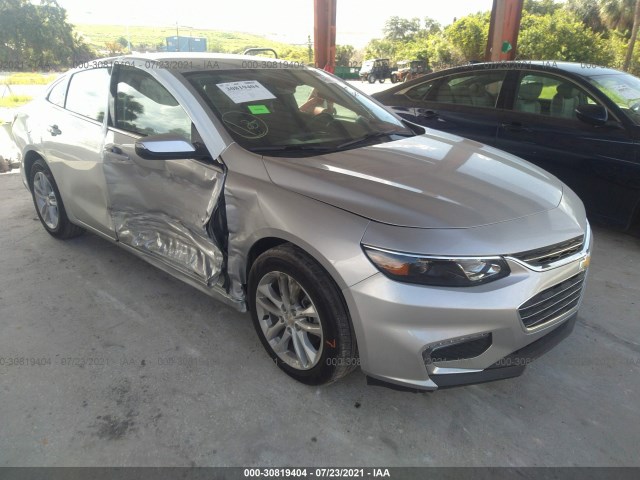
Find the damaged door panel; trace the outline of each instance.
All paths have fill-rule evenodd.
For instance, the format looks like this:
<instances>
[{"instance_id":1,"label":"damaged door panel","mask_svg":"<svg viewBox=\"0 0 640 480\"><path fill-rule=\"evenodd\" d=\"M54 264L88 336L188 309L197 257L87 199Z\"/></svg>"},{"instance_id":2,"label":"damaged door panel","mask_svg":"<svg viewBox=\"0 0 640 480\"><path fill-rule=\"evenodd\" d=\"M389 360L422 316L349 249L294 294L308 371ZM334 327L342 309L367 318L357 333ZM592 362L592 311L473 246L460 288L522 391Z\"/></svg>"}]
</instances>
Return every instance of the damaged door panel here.
<instances>
[{"instance_id":1,"label":"damaged door panel","mask_svg":"<svg viewBox=\"0 0 640 480\"><path fill-rule=\"evenodd\" d=\"M114 138L107 148L118 149L117 153L105 151L104 169L110 201L110 210L118 240L147 254L160 258L170 265L208 285L214 284L220 273L223 261L222 252L207 232L207 227L224 182L224 174L221 168L191 160L158 161L141 159L135 154L134 140L119 132L108 132Z\"/></svg>"},{"instance_id":2,"label":"damaged door panel","mask_svg":"<svg viewBox=\"0 0 640 480\"><path fill-rule=\"evenodd\" d=\"M170 133L182 135L189 143L197 143L200 138L190 118L174 98L158 81L145 71L131 67L116 69L111 87L112 99L111 106L112 126L108 129L104 153L104 170L110 203L109 207L118 240L145 255L158 260L206 286L214 286L221 272L224 258L220 248L209 234L207 228L222 191L224 180L224 168L212 161L202 161L194 159L178 160L146 160L136 153L135 143L146 136Z\"/></svg>"}]
</instances>

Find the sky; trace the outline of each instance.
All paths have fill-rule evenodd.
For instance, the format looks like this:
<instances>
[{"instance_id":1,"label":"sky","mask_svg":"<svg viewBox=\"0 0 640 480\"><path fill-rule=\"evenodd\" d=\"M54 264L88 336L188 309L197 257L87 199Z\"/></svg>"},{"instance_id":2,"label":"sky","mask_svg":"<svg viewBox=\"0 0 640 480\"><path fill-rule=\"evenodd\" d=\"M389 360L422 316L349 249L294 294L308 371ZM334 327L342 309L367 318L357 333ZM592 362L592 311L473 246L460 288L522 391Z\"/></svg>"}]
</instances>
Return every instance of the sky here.
<instances>
[{"instance_id":1,"label":"sky","mask_svg":"<svg viewBox=\"0 0 640 480\"><path fill-rule=\"evenodd\" d=\"M76 24L103 24L175 26L177 22L183 27L245 32L264 36L289 43L306 44L308 34L313 38L313 0L243 0L239 2L215 0L183 0L168 2L153 0L58 0L59 4L67 10L69 21ZM453 19L475 12L491 10L493 0L402 0L396 3L388 0L337 0L337 44L350 44L358 48L364 47L369 40L382 37L382 29L386 20L394 15L406 18L429 16L444 25L452 24ZM393 9L398 4L401 8Z\"/></svg>"}]
</instances>

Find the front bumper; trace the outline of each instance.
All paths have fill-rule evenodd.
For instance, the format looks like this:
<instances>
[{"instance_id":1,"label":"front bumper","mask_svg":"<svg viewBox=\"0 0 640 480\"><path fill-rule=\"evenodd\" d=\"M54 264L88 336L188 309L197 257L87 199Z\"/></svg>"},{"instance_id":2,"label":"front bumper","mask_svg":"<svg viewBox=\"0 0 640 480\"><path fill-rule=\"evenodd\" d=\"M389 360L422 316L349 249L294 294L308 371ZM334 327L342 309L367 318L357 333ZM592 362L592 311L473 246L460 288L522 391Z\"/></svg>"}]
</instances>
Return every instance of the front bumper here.
<instances>
[{"instance_id":1,"label":"front bumper","mask_svg":"<svg viewBox=\"0 0 640 480\"><path fill-rule=\"evenodd\" d=\"M413 390L430 390L464 384L485 382L520 375L528 363L554 346L572 331L587 280L582 285L579 302L573 307L560 312L543 323L532 328L525 327L518 312L519 307L538 294L571 278L586 273L592 241L588 230L583 250L568 262L543 271L536 271L513 259L506 258L512 273L509 277L487 284L469 288L426 287L395 282L378 273L344 291L351 314L357 338L362 370L373 384L383 383ZM487 345L464 358L440 358L428 352L439 352L442 346L462 344L472 345Z\"/></svg>"}]
</instances>

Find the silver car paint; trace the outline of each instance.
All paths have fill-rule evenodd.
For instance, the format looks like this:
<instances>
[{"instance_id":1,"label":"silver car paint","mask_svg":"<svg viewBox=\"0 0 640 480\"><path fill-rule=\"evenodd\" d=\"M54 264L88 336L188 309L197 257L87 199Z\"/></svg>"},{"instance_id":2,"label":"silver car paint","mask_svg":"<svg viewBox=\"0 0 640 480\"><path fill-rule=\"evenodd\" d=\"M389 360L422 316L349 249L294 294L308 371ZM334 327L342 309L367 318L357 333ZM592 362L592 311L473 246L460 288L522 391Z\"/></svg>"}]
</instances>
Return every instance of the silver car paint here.
<instances>
[{"instance_id":1,"label":"silver car paint","mask_svg":"<svg viewBox=\"0 0 640 480\"><path fill-rule=\"evenodd\" d=\"M309 253L328 271L341 290L379 272L364 255L360 246L360 242L368 224L369 220L302 195L276 186L269 177L261 157L246 151L234 143L222 156L230 170L225 185L225 199L227 206L227 218L229 234L229 275L237 289L231 291L235 299L239 293L244 298L242 285L246 284L247 260L251 247L262 238L274 238L290 241Z\"/></svg>"},{"instance_id":2,"label":"silver car paint","mask_svg":"<svg viewBox=\"0 0 640 480\"><path fill-rule=\"evenodd\" d=\"M27 152L32 152L45 159L57 182L68 216L72 222L88 228L106 238L115 239L111 218L108 212L108 197L102 169L102 154L104 138L104 125L63 109L42 99L36 100L22 109L13 125L13 136L19 149L22 153L22 161L26 160ZM21 173L24 185L28 187L27 173L23 167ZM55 125L61 133L54 136L48 130ZM60 82L69 82L66 75ZM73 190L74 196L68 195ZM62 147L70 144L70 148ZM105 106L107 98L105 93Z\"/></svg>"},{"instance_id":3,"label":"silver car paint","mask_svg":"<svg viewBox=\"0 0 640 480\"><path fill-rule=\"evenodd\" d=\"M362 370L373 377L406 386L427 389L438 388L429 378L430 374L466 373L483 370L507 355L537 340L561 324L577 311L579 306L530 332L522 325L517 312L518 307L541 291L577 274L583 269L579 260L573 261L545 272L533 274L528 268L508 260L512 272L509 277L484 285L464 289L423 287L418 285L403 285L390 280L380 273L344 291L356 333ZM494 342L486 352L475 358L441 363L425 366L421 353L437 342L471 335L492 332ZM584 259L592 246L586 245L579 258Z\"/></svg>"},{"instance_id":4,"label":"silver car paint","mask_svg":"<svg viewBox=\"0 0 640 480\"><path fill-rule=\"evenodd\" d=\"M106 136L103 167L115 231L119 241L161 260L207 286L215 285L222 270L223 254L218 246L213 243L207 231L207 226L219 199L224 183L224 172L222 166L210 165L194 160L180 161L176 160L160 161L142 159L135 153L135 143L141 136L109 127ZM213 158L217 158L224 144L222 139L203 118L202 109L187 107L197 104L189 92L185 92L174 76L164 69L144 69L163 84L185 109L199 132L204 132L205 142ZM136 66L142 68L147 64L136 60Z\"/></svg>"},{"instance_id":5,"label":"silver car paint","mask_svg":"<svg viewBox=\"0 0 640 480\"><path fill-rule=\"evenodd\" d=\"M526 216L506 222L502 222L466 229L423 229L398 227L372 222L362 240L362 244L404 252L446 256L476 256L507 255L531 250L543 245L552 245L583 234L588 229L583 204L569 188L565 188L562 200L558 207L542 212Z\"/></svg>"},{"instance_id":6,"label":"silver car paint","mask_svg":"<svg viewBox=\"0 0 640 480\"><path fill-rule=\"evenodd\" d=\"M434 131L429 131L424 135L338 153L308 158L265 158L268 172L276 184L381 223L420 228L467 228L515 219L555 208L562 198L562 183L551 175L513 156L460 137L443 137Z\"/></svg>"},{"instance_id":7,"label":"silver car paint","mask_svg":"<svg viewBox=\"0 0 640 480\"><path fill-rule=\"evenodd\" d=\"M72 216L73 220L106 237L119 240L122 246L162 269L241 310L246 310L245 291L248 258L252 247L262 239L273 238L292 242L309 253L327 270L345 296L356 335L363 371L377 378L425 389L436 388L428 374L480 370L559 325L578 308L534 331L526 331L517 316L517 307L540 291L575 274L590 251L589 243L577 258L539 273L509 258L512 275L499 281L467 289L424 287L393 282L381 274L362 252L361 243L405 252L438 255L504 255L553 244L589 231L581 202L554 177L512 156L451 135L430 132L422 137L320 157L299 159L261 158L234 144L205 104L197 98L183 79L164 69L145 68L160 81L187 111L213 157L224 165L220 170L193 160L161 162L149 165L132 155L133 143L120 143L115 129L105 129L104 145L124 147L129 158L97 156L91 171L104 173L104 187L95 187L106 199L108 232ZM488 331L494 332L495 344L478 358L425 368L420 352L439 341ZM47 130L37 118L57 108L42 102L18 122L14 130L25 161L30 150L49 160L41 146ZM225 288L221 273L223 253L204 229L220 198L222 183L228 232L226 272L229 281ZM182 186L191 195L189 205L169 205L164 197L167 189ZM80 212L81 206L69 189L61 193L69 211ZM240 59L219 58L217 68L238 68ZM133 60L142 68L157 60L175 58L159 55ZM193 58L195 71L212 58L191 54L176 58ZM492 174L519 179L512 185L496 180ZM118 180L126 170L130 175L130 184L120 186ZM64 172L57 166L54 176L59 183ZM391 155L402 165L387 163Z\"/></svg>"}]
</instances>

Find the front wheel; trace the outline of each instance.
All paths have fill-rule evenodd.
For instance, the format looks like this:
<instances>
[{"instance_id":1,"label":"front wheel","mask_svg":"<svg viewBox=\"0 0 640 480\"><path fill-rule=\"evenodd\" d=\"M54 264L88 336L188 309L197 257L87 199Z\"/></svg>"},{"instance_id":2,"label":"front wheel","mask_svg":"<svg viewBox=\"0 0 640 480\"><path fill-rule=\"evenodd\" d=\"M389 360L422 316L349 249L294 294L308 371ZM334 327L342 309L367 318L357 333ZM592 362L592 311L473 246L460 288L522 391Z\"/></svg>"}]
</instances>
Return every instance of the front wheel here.
<instances>
[{"instance_id":1,"label":"front wheel","mask_svg":"<svg viewBox=\"0 0 640 480\"><path fill-rule=\"evenodd\" d=\"M357 350L347 311L339 291L330 276L307 254L291 244L282 244L260 255L251 267L248 284L248 300L254 326L263 345L274 362L286 373L300 382L311 385L318 385L332 382L351 372L358 364Z\"/></svg>"},{"instance_id":2,"label":"front wheel","mask_svg":"<svg viewBox=\"0 0 640 480\"><path fill-rule=\"evenodd\" d=\"M70 239L83 233L83 229L71 223L68 218L56 183L50 170L44 160L39 159L34 162L30 172L30 182L33 200L39 218L43 226L49 234L60 239Z\"/></svg>"},{"instance_id":3,"label":"front wheel","mask_svg":"<svg viewBox=\"0 0 640 480\"><path fill-rule=\"evenodd\" d=\"M386 79L385 78L380 78L379 81L379 83L383 84L383 82L384 84Z\"/></svg>"},{"instance_id":4,"label":"front wheel","mask_svg":"<svg viewBox=\"0 0 640 480\"><path fill-rule=\"evenodd\" d=\"M391 81L394 85L397 81L398 83L398 78L395 74L391 76Z\"/></svg>"},{"instance_id":5,"label":"front wheel","mask_svg":"<svg viewBox=\"0 0 640 480\"><path fill-rule=\"evenodd\" d=\"M369 83L371 84L375 83L376 79L375 75L371 74L369 74L367 78Z\"/></svg>"}]
</instances>

